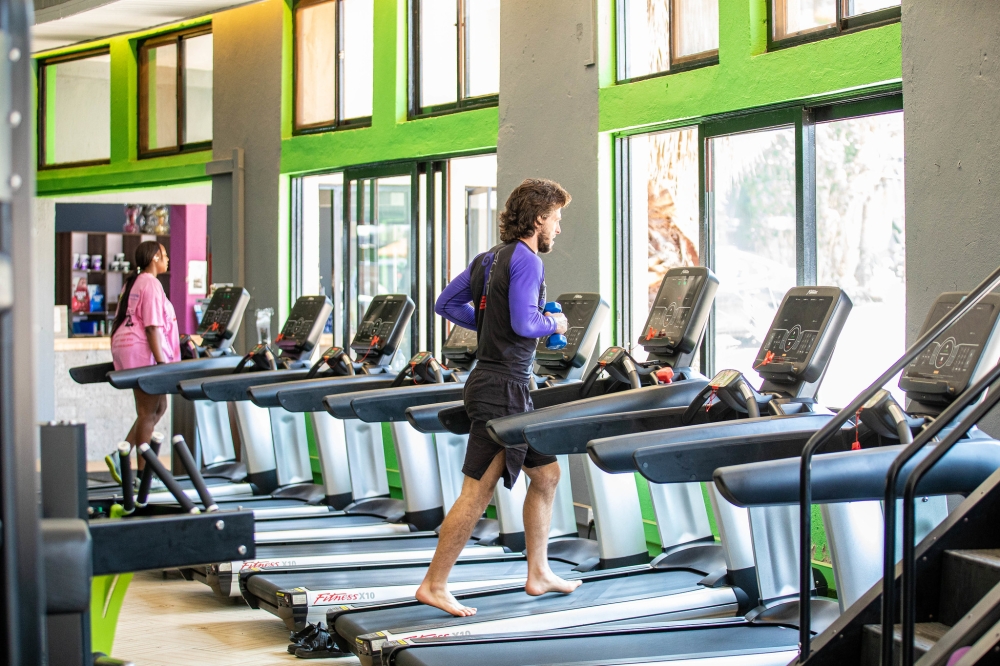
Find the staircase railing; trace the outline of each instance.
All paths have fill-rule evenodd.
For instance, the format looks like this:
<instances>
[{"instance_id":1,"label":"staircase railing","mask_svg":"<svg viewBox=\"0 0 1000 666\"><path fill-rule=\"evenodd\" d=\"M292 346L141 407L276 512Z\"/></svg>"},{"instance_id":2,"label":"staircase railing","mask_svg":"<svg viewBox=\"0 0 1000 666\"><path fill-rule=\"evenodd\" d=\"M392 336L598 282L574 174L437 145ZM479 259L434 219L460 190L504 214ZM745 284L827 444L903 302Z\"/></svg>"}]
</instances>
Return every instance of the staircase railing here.
<instances>
[{"instance_id":1,"label":"staircase railing","mask_svg":"<svg viewBox=\"0 0 1000 666\"><path fill-rule=\"evenodd\" d=\"M950 312L943 317L906 350L904 354L822 428L811 437L803 450L800 473L800 556L799 567L800 581L799 600L800 664L809 657L811 650L811 608L810 604L812 573L811 558L811 506L812 502L811 471L812 458L869 399L891 379L919 356L921 352L950 326L972 309L980 300L1000 285L1000 267L998 267ZM890 507L886 506L887 518Z\"/></svg>"},{"instance_id":2,"label":"staircase railing","mask_svg":"<svg viewBox=\"0 0 1000 666\"><path fill-rule=\"evenodd\" d=\"M906 479L903 497L902 619L901 666L914 666L914 643L916 618L915 501L917 484L935 464L943 458L954 445L1000 401L1000 391L991 391L985 399L973 408L915 468ZM964 393L953 403L895 459L886 478L885 543L883 566L882 647L883 664L892 664L895 589L895 540L896 518L895 505L897 484L904 465L957 417L985 391L1000 378L1000 363Z\"/></svg>"}]
</instances>

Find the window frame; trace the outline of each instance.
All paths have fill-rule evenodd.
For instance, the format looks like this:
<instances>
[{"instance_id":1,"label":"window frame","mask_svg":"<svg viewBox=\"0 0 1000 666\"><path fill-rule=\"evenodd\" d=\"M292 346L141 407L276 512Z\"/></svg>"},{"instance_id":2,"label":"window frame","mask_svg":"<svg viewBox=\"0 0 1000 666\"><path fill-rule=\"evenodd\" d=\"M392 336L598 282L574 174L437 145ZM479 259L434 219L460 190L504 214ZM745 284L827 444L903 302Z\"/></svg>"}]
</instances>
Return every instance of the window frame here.
<instances>
[{"instance_id":1,"label":"window frame","mask_svg":"<svg viewBox=\"0 0 1000 666\"><path fill-rule=\"evenodd\" d=\"M111 163L109 144L109 158L69 162L46 163L45 158L47 151L46 119L47 101L46 91L47 85L46 71L48 66L105 55L110 55L110 44L94 49L40 59L37 63L37 108L36 112L37 134L37 169L42 170L103 165ZM109 97L108 104L110 109L112 103Z\"/></svg>"},{"instance_id":2,"label":"window frame","mask_svg":"<svg viewBox=\"0 0 1000 666\"><path fill-rule=\"evenodd\" d=\"M817 284L817 211L815 126L821 123L903 111L902 93L899 85L892 85L857 96L831 96L804 104L800 102L651 126L616 134L614 151L615 205L615 270L613 339L627 348L636 341L631 328L633 305L630 297L632 276L631 237L631 137L681 129L696 128L698 133L699 206L699 264L715 270L715 234L711 154L707 149L709 140L716 137L784 127L795 127L796 263L796 283L800 286ZM700 372L708 377L715 374L715 319L714 315L710 317L700 348Z\"/></svg>"},{"instance_id":3,"label":"window frame","mask_svg":"<svg viewBox=\"0 0 1000 666\"><path fill-rule=\"evenodd\" d=\"M419 0L408 0L409 31L408 40L409 71L408 82L408 119L425 118L473 109L496 107L499 103L499 93L472 97L465 97L466 83L466 69L468 30L466 19L466 4L475 0L455 0L457 21L456 26L458 37L456 53L457 61L457 83L456 101L451 103L426 106L420 106L420 23Z\"/></svg>"},{"instance_id":4,"label":"window frame","mask_svg":"<svg viewBox=\"0 0 1000 666\"><path fill-rule=\"evenodd\" d=\"M627 48L628 32L626 3L633 0L615 0L616 26L615 36L616 40L615 52L616 84L623 84L680 73L700 68L719 64L719 48L687 56L675 56L675 49L676 41L675 30L677 23L674 19L675 3L679 0L668 0L668 11L670 66L669 70L631 77L627 76L628 67Z\"/></svg>"},{"instance_id":5,"label":"window frame","mask_svg":"<svg viewBox=\"0 0 1000 666\"><path fill-rule=\"evenodd\" d=\"M825 28L820 27L780 39L775 38L778 23L776 12L778 4L781 0L766 0L768 21L767 40L767 51L775 51L846 34L899 22L901 18L901 6L890 7L854 16L847 15L847 6L850 0L836 0L836 17L833 25Z\"/></svg>"},{"instance_id":6,"label":"window frame","mask_svg":"<svg viewBox=\"0 0 1000 666\"><path fill-rule=\"evenodd\" d=\"M295 0L292 10L292 34L293 38L292 55L292 79L293 83L292 110L293 135L305 135L331 131L368 127L372 126L372 115L344 120L344 91L343 87L345 62L341 56L344 38L344 9L343 0ZM298 91L300 83L298 61L298 9L327 3L335 3L336 10L335 49L337 56L337 63L334 74L335 118L302 125L298 124Z\"/></svg>"},{"instance_id":7,"label":"window frame","mask_svg":"<svg viewBox=\"0 0 1000 666\"><path fill-rule=\"evenodd\" d=\"M213 33L211 23L204 24L147 38L138 43L137 50L138 102L137 106L138 120L137 144L138 156L141 159L199 151L212 149L212 140L188 143L184 141L186 115L185 58L184 40ZM172 44L177 46L176 89L176 118L177 128L176 145L162 148L150 149L146 146L148 139L149 100L148 93L149 72L148 67L148 55L149 49ZM214 89L214 65L213 67L213 91Z\"/></svg>"}]
</instances>

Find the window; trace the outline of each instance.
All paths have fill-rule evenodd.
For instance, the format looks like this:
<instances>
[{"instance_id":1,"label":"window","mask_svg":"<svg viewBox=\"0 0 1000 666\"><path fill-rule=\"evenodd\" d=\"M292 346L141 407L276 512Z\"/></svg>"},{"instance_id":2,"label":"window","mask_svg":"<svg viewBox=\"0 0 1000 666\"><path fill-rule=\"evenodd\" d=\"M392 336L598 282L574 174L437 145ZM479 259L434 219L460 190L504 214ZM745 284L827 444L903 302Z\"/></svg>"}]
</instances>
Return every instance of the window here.
<instances>
[{"instance_id":1,"label":"window","mask_svg":"<svg viewBox=\"0 0 1000 666\"><path fill-rule=\"evenodd\" d=\"M201 26L193 29L149 39L142 43L139 50L139 151L141 156L152 156L174 153L189 149L199 150L209 148L212 140L213 50L213 39L210 26Z\"/></svg>"},{"instance_id":2,"label":"window","mask_svg":"<svg viewBox=\"0 0 1000 666\"><path fill-rule=\"evenodd\" d=\"M617 143L619 168L618 325L618 342L633 344L663 273L670 267L700 263L711 267L720 280L714 314L702 353L703 371L710 374L725 368L736 368L757 382L751 363L785 292L792 286L815 284L844 288L854 305L821 388L820 401L827 406L842 407L903 352L905 343L905 234L903 184L903 129L900 97L892 96L822 107L787 109L704 123L700 126L621 138ZM851 361L861 347L865 349L865 364ZM870 345L871 330L879 330L879 345Z\"/></svg>"},{"instance_id":3,"label":"window","mask_svg":"<svg viewBox=\"0 0 1000 666\"><path fill-rule=\"evenodd\" d=\"M718 0L619 0L618 10L619 22L618 80L629 80L718 62Z\"/></svg>"},{"instance_id":4,"label":"window","mask_svg":"<svg viewBox=\"0 0 1000 666\"><path fill-rule=\"evenodd\" d=\"M303 132L370 125L373 101L373 0L324 0L298 2L295 9L295 130Z\"/></svg>"},{"instance_id":5,"label":"window","mask_svg":"<svg viewBox=\"0 0 1000 666\"><path fill-rule=\"evenodd\" d=\"M900 20L900 0L770 0L772 23L770 46L779 47L831 36L855 29L880 25Z\"/></svg>"},{"instance_id":6,"label":"window","mask_svg":"<svg viewBox=\"0 0 1000 666\"><path fill-rule=\"evenodd\" d=\"M110 160L110 56L107 49L45 60L39 63L39 163L40 167L105 163Z\"/></svg>"},{"instance_id":7,"label":"window","mask_svg":"<svg viewBox=\"0 0 1000 666\"><path fill-rule=\"evenodd\" d=\"M495 105L499 91L499 36L500 0L412 0L412 26L411 35L413 56L411 67L411 115L418 115L462 108Z\"/></svg>"}]
</instances>

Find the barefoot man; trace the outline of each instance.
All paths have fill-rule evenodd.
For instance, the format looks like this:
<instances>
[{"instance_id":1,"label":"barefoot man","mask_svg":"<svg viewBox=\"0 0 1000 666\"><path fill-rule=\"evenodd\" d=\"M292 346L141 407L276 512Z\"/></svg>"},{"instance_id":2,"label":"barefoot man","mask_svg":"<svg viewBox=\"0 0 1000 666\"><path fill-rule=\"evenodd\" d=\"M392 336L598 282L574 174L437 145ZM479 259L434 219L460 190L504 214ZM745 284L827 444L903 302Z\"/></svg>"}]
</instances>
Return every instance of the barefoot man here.
<instances>
[{"instance_id":1,"label":"barefoot man","mask_svg":"<svg viewBox=\"0 0 1000 666\"><path fill-rule=\"evenodd\" d=\"M511 193L499 218L501 244L474 258L468 267L447 286L436 302L435 312L457 325L478 331L477 365L464 386L464 404L472 423L463 470L465 478L460 496L444 519L435 555L415 598L457 616L475 615L476 609L462 606L448 590L446 579L486 508L501 476L507 489L512 487L522 469L530 480L523 510L528 566L526 593L537 596L550 592L571 593L581 581L567 581L555 575L548 565L547 546L554 496L561 472L555 457L534 453L525 446L505 449L490 438L485 426L490 419L533 410L528 386L537 339L567 330L565 315L542 313L546 298L543 263L537 254L549 253L560 230L561 210L572 198L557 182L528 178Z\"/></svg>"}]
</instances>

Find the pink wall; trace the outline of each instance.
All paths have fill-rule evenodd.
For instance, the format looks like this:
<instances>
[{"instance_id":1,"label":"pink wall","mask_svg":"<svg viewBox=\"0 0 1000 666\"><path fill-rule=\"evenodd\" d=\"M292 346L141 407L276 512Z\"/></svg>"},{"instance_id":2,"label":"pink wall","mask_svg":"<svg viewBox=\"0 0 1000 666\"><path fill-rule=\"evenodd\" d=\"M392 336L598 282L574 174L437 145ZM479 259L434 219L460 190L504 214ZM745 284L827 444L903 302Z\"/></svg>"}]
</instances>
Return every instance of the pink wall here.
<instances>
[{"instance_id":1,"label":"pink wall","mask_svg":"<svg viewBox=\"0 0 1000 666\"><path fill-rule=\"evenodd\" d=\"M170 284L171 302L177 314L179 332L183 334L191 334L195 332L197 324L193 309L194 301L205 296L188 294L187 278L189 261L207 260L207 205L171 205L170 210L171 241L170 254Z\"/></svg>"}]
</instances>

